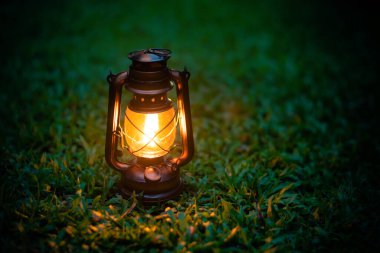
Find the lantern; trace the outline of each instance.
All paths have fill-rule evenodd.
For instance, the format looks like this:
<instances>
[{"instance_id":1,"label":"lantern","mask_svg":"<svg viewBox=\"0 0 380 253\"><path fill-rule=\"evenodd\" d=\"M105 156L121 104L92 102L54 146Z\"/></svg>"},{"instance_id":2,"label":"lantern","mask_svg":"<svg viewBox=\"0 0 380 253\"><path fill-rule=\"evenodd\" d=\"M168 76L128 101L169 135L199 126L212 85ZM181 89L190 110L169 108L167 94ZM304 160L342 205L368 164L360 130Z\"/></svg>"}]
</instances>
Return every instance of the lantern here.
<instances>
[{"instance_id":1,"label":"lantern","mask_svg":"<svg viewBox=\"0 0 380 253\"><path fill-rule=\"evenodd\" d=\"M130 196L134 191L141 196L144 202L156 202L165 200L175 197L180 193L183 184L180 175L179 168L189 162L193 158L194 148L188 86L189 72L172 70L167 67L167 61L170 57L170 50L162 49L149 49L132 52L128 56L132 63L127 71L115 75L111 73L107 78L109 85L109 98L105 156L108 164L121 173L121 179L119 185L119 189L123 196ZM123 85L132 94L124 114L124 126L120 125L121 97ZM177 121L178 122L182 144L182 150L180 155L173 157L171 152L176 136ZM133 158L127 162L123 162L119 159L123 155L123 151L119 149L124 143ZM173 103L167 94L174 86L176 87L177 101L177 110L175 110Z\"/></svg>"}]
</instances>

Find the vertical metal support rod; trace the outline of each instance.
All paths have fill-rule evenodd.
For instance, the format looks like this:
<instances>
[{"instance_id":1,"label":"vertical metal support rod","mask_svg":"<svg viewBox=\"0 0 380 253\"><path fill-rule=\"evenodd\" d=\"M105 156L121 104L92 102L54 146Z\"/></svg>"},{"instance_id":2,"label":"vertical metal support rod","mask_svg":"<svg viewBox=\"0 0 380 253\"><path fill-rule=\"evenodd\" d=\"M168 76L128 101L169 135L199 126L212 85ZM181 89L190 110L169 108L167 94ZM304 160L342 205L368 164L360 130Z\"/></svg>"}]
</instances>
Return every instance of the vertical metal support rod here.
<instances>
[{"instance_id":1,"label":"vertical metal support rod","mask_svg":"<svg viewBox=\"0 0 380 253\"><path fill-rule=\"evenodd\" d=\"M113 168L119 171L125 171L131 166L121 162L117 160L118 154L117 155L118 138L119 138L116 134L119 126L121 101L122 88L126 81L127 75L128 77L128 72L122 72L114 76L113 74L108 75L107 80L109 83L109 98L108 107L107 130L106 135L105 156L107 163Z\"/></svg>"},{"instance_id":2,"label":"vertical metal support rod","mask_svg":"<svg viewBox=\"0 0 380 253\"><path fill-rule=\"evenodd\" d=\"M194 145L192 125L191 114L190 101L189 94L188 81L190 77L190 73L185 69L181 72L176 70L170 70L172 77L176 84L176 88L178 101L178 112L180 116L180 128L182 140L182 152L180 156L171 161L178 167L182 166L188 163L193 158L194 152Z\"/></svg>"}]
</instances>

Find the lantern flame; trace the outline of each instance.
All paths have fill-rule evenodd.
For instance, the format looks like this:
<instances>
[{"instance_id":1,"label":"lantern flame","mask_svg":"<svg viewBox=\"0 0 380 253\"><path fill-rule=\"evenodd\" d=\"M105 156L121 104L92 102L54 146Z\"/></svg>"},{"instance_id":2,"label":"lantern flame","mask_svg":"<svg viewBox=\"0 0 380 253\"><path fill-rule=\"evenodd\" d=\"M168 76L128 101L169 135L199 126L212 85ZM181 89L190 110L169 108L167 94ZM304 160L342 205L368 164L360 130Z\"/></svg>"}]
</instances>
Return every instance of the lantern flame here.
<instances>
[{"instance_id":1,"label":"lantern flame","mask_svg":"<svg viewBox=\"0 0 380 253\"><path fill-rule=\"evenodd\" d=\"M148 143L149 148L150 147L154 147L156 146L155 141L157 142L156 138L154 138L158 131L159 131L159 127L158 114L147 114L146 117L144 127L144 131L143 129L144 134L143 139L143 143Z\"/></svg>"}]
</instances>

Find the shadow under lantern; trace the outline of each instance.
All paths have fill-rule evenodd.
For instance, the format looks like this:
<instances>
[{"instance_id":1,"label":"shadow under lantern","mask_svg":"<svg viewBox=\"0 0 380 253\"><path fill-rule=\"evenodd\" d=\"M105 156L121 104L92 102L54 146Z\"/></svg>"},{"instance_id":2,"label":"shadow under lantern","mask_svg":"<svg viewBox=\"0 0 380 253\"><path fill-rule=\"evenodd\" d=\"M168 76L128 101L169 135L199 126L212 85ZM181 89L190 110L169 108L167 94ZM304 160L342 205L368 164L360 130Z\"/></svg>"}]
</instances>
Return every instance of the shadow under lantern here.
<instances>
[{"instance_id":1,"label":"shadow under lantern","mask_svg":"<svg viewBox=\"0 0 380 253\"><path fill-rule=\"evenodd\" d=\"M141 193L143 202L156 202L171 199L179 194L183 185L178 168L188 163L192 159L194 152L194 145L191 118L188 83L190 75L186 70L182 71L172 70L167 67L167 61L170 57L170 50L164 49L148 49L132 52L128 56L132 63L127 71L115 75L111 74L106 78L109 83L109 98L105 156L108 164L121 173L121 180L118 187L122 195L129 196L134 192ZM121 95L123 86L133 94L126 108L123 129L120 125ZM182 144L182 153L177 157L171 157L170 152L175 140L177 122L178 120ZM125 139L127 150L135 157L128 162L122 162L118 159L124 154L119 148ZM175 85L177 96L177 114L172 102L168 97L168 93Z\"/></svg>"}]
</instances>

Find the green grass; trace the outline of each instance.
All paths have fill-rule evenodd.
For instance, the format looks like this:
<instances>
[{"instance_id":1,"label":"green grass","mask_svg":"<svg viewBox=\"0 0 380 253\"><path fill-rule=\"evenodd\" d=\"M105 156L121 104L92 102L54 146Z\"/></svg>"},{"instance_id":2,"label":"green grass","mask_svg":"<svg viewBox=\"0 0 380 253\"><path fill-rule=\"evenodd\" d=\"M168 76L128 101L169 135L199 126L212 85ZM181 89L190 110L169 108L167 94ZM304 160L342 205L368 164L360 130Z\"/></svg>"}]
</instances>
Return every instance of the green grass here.
<instances>
[{"instance_id":1,"label":"green grass","mask_svg":"<svg viewBox=\"0 0 380 253\"><path fill-rule=\"evenodd\" d=\"M208 1L158 3L154 1L144 1L107 4L98 2L77 1L72 3L6 3L1 5L1 81L1 176L0 201L1 246L3 252L63 252L198 251L211 252L356 251L378 247L379 217L378 162L374 159L379 155L380 146L375 126L378 122L375 107L378 77L375 70L376 56L370 28L344 26L344 20L353 26L354 21L336 14L334 7L293 2L287 5L275 2L264 4L227 1L223 3ZM128 69L127 55L130 51L151 47L170 48L174 53L168 65L181 70L185 64L191 73L190 90L196 153L192 162L180 170L186 185L179 200L149 207L144 206L134 198L124 199L117 193L116 184L120 176L103 161L107 111L108 88L105 78L109 71L118 72Z\"/></svg>"}]
</instances>

